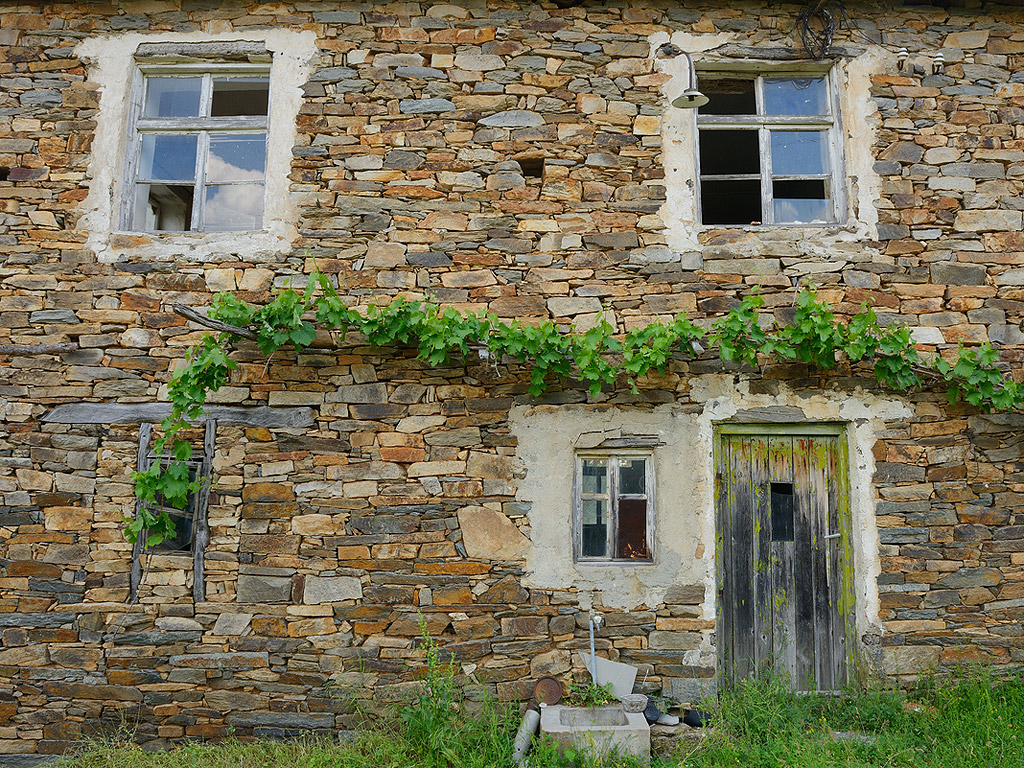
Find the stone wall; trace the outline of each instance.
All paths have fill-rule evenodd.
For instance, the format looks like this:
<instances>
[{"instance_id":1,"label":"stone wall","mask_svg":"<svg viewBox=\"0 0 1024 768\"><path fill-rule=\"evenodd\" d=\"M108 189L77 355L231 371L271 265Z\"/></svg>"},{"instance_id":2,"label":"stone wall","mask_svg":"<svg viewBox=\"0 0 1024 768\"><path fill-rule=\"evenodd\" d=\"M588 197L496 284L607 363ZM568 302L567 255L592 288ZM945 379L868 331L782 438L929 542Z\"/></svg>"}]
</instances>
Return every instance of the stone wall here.
<instances>
[{"instance_id":1,"label":"stone wall","mask_svg":"<svg viewBox=\"0 0 1024 768\"><path fill-rule=\"evenodd\" d=\"M0 344L76 343L77 350L57 355L0 355L0 751L11 764L32 765L67 749L80 736L127 722L155 746L194 737L348 727L354 695L402 696L420 661L418 615L463 666L461 672L507 699L522 695L535 677L578 669L590 605L607 613L598 648L642 668L648 687L692 699L714 675L713 600L704 583L676 583L660 603L623 610L592 594L530 587L522 540L531 533L509 409L529 402L523 371L474 359L427 370L405 350L369 350L358 337L322 339L316 352L265 359L246 346L221 403L311 408L313 427L274 429L225 423L218 429L204 603L191 600L191 563L183 557L149 557L137 606L127 606L131 549L119 531L133 504L129 473L136 463L138 423L66 424L42 420L59 403L152 403L198 332L169 310L174 301L203 306L220 289L263 302L274 286L316 267L330 274L355 305L428 294L459 308L486 306L499 316L590 323L603 306L624 329L686 311L705 324L761 284L771 321L786 321L794 285L812 282L845 313L870 300L887 321L908 323L925 354L988 340L1019 376L1024 309L1021 220L1024 26L1017 11L987 6L984 12L848 3L856 30L837 34L838 66L871 83L842 97L865 117L848 132L850 225L811 229L705 229L693 224L665 158L688 151L664 99L681 88L678 67L653 57L654 44L672 38L702 60L800 57L792 33L797 7L752 3L589 3L563 10L550 3L154 3L9 5L0 8L0 214ZM297 233L283 253L238 235L211 249L202 236L111 235L118 260L108 264L89 246L88 196L122 194L90 145L106 105L77 46L99 36L138 33L161 38L255 39L281 27L315 33L317 51L297 119L288 204L299 210ZM862 491L876 508L877 561L869 564L863 656L877 673L903 675L971 660L1024 661L1024 527L1019 416L976 414L929 390L905 399L908 416L881 419ZM700 411L724 393L793 401L826 393L835 399L874 389L865 371L844 369L827 378L798 364L725 372L714 360L676 361L666 377L592 396L564 381L546 402L646 409L665 402ZM467 551L475 520L498 512L512 525L498 550ZM889 46L905 45L922 72L897 73L894 57L869 43L884 28ZM525 174L519 160L544 156L542 175ZM931 75L931 55L942 49L945 74Z\"/></svg>"}]
</instances>

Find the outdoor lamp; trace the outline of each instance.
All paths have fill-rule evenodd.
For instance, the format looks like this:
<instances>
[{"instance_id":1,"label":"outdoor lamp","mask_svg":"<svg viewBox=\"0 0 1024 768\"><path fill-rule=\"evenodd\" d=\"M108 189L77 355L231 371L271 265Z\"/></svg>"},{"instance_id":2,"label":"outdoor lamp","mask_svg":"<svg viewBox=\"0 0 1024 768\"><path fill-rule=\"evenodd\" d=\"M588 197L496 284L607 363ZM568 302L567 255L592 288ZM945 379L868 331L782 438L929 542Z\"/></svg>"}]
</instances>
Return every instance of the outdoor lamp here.
<instances>
[{"instance_id":1,"label":"outdoor lamp","mask_svg":"<svg viewBox=\"0 0 1024 768\"><path fill-rule=\"evenodd\" d=\"M701 107L708 103L709 98L697 88L696 75L694 66L691 56L683 50L682 53L686 58L689 69L689 87L678 97L670 103L674 107L684 109L692 109Z\"/></svg>"}]
</instances>

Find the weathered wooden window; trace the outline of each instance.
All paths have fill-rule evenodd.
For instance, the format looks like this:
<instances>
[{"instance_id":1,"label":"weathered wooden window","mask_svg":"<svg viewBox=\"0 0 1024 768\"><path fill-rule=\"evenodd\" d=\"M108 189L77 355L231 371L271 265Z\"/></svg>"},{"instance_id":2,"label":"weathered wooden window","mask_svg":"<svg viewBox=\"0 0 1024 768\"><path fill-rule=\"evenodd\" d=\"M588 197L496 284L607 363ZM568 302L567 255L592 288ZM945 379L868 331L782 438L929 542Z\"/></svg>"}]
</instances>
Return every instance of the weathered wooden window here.
<instances>
[{"instance_id":1,"label":"weathered wooden window","mask_svg":"<svg viewBox=\"0 0 1024 768\"><path fill-rule=\"evenodd\" d=\"M840 222L842 215L840 134L832 75L726 74L703 75L700 88L710 99L697 115L701 222L710 225L818 225Z\"/></svg>"},{"instance_id":2,"label":"weathered wooden window","mask_svg":"<svg viewBox=\"0 0 1024 768\"><path fill-rule=\"evenodd\" d=\"M653 562L653 467L650 455L605 454L601 455L578 455L576 465L574 517L575 559L580 562Z\"/></svg>"},{"instance_id":3,"label":"weathered wooden window","mask_svg":"<svg viewBox=\"0 0 1024 768\"><path fill-rule=\"evenodd\" d=\"M263 222L269 80L267 66L251 67L235 64L222 68L209 64L144 69L137 80L132 122L129 167L129 194L125 212L126 226L131 231L200 232L262 229Z\"/></svg>"},{"instance_id":4,"label":"weathered wooden window","mask_svg":"<svg viewBox=\"0 0 1024 768\"><path fill-rule=\"evenodd\" d=\"M147 548L146 543L148 532L144 531L135 542L130 580L130 598L133 603L137 598L142 576L142 552L166 555L186 555L192 558L193 568L193 596L198 601L205 600L204 564L205 548L209 541L207 515L212 469L212 459L215 445L216 421L211 419L206 421L202 448L194 446L192 458L187 462L190 481L200 480L200 490L189 494L183 507L172 507L166 499L158 498L154 510L168 513L175 525L176 536ZM140 432L137 467L140 471L149 468L158 458L152 450L152 424L145 423L140 426Z\"/></svg>"}]
</instances>

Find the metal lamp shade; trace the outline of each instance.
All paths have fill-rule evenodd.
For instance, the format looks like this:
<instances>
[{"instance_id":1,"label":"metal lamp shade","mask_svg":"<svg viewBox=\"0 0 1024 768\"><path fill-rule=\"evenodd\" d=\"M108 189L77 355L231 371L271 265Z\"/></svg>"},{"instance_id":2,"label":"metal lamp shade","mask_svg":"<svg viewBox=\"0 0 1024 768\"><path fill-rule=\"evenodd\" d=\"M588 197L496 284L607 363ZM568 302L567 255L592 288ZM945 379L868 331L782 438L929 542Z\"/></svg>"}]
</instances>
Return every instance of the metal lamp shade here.
<instances>
[{"instance_id":1,"label":"metal lamp shade","mask_svg":"<svg viewBox=\"0 0 1024 768\"><path fill-rule=\"evenodd\" d=\"M709 100L707 96L695 88L689 88L685 92L670 103L674 107L684 109L691 109L698 108L707 104Z\"/></svg>"}]
</instances>

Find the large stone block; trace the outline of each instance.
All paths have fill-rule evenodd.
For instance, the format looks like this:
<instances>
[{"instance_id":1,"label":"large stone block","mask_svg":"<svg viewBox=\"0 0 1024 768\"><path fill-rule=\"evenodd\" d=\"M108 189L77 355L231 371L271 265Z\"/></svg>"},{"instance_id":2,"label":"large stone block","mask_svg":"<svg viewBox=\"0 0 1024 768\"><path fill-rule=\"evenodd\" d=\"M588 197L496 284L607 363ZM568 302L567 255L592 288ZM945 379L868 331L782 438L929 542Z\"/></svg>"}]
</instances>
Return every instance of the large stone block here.
<instances>
[{"instance_id":1,"label":"large stone block","mask_svg":"<svg viewBox=\"0 0 1024 768\"><path fill-rule=\"evenodd\" d=\"M289 602L291 598L292 581L290 577L242 574L238 576L237 591L237 602L242 603L276 603Z\"/></svg>"},{"instance_id":2,"label":"large stone block","mask_svg":"<svg viewBox=\"0 0 1024 768\"><path fill-rule=\"evenodd\" d=\"M662 692L664 696L679 702L695 705L715 696L717 692L717 679L713 674L705 678L663 678L663 687Z\"/></svg>"},{"instance_id":3,"label":"large stone block","mask_svg":"<svg viewBox=\"0 0 1024 768\"><path fill-rule=\"evenodd\" d=\"M968 232L1011 231L1021 230L1024 214L1020 211L993 209L991 210L962 210L956 216L954 222L954 228L958 231Z\"/></svg>"},{"instance_id":4,"label":"large stone block","mask_svg":"<svg viewBox=\"0 0 1024 768\"><path fill-rule=\"evenodd\" d=\"M503 513L483 506L467 506L459 510L457 514L465 548L469 557L475 559L506 561L520 560L524 558L529 541Z\"/></svg>"},{"instance_id":5,"label":"large stone block","mask_svg":"<svg viewBox=\"0 0 1024 768\"><path fill-rule=\"evenodd\" d=\"M362 585L358 578L347 576L324 577L306 576L303 593L303 603L308 604L319 604L337 602L345 600L358 600L362 598Z\"/></svg>"},{"instance_id":6,"label":"large stone block","mask_svg":"<svg viewBox=\"0 0 1024 768\"><path fill-rule=\"evenodd\" d=\"M882 669L884 673L892 675L911 675L922 674L937 668L942 648L926 646L898 646L882 649Z\"/></svg>"},{"instance_id":7,"label":"large stone block","mask_svg":"<svg viewBox=\"0 0 1024 768\"><path fill-rule=\"evenodd\" d=\"M649 633L648 638L649 647L654 650L694 650L700 646L702 635L697 632L656 630Z\"/></svg>"}]
</instances>

